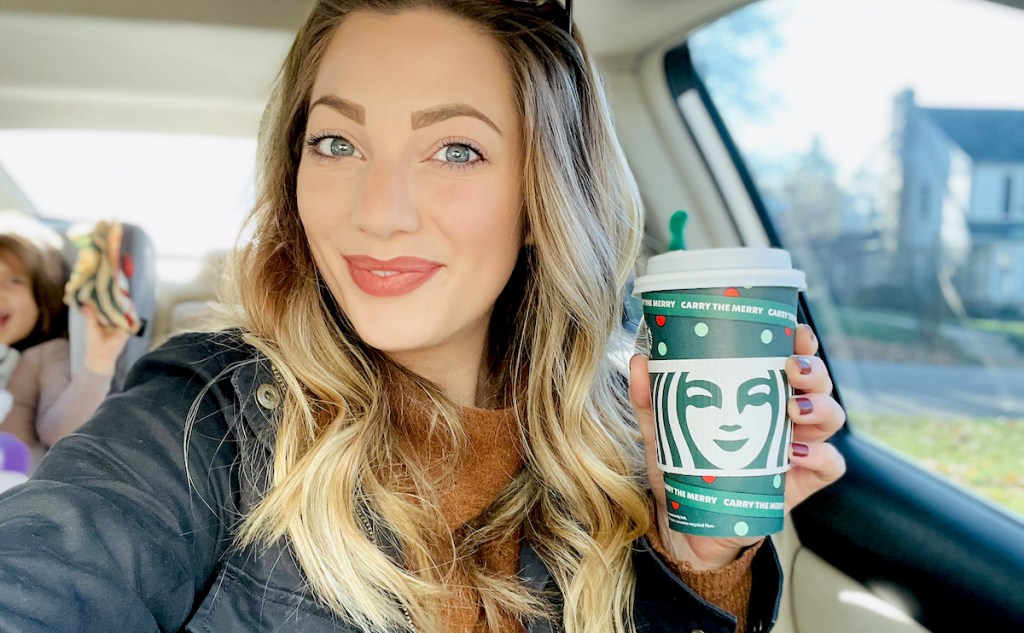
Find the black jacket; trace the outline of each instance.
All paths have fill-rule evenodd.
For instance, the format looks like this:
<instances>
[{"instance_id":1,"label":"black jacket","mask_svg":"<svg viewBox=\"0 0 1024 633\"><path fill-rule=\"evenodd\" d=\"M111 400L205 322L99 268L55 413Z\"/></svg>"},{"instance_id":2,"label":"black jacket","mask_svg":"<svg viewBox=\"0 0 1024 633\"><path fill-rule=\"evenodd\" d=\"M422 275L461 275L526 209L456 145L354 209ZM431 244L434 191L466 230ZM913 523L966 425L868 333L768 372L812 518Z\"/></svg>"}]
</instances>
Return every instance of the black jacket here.
<instances>
[{"instance_id":1,"label":"black jacket","mask_svg":"<svg viewBox=\"0 0 1024 633\"><path fill-rule=\"evenodd\" d=\"M83 428L54 446L30 481L0 496L0 631L14 633L69 631L98 632L146 632L355 631L310 597L290 549L284 544L266 551L233 547L231 529L255 500L266 473L254 472L250 464L268 463L273 444L275 406L281 400L268 362L230 333L181 335L140 360L129 376L124 391L111 395ZM633 560L637 571L635 616L639 631L733 633L736 619L702 600L679 581L643 539L637 542ZM749 615L750 631L768 631L776 616L781 590L781 570L771 545L762 547L754 559L754 591ZM547 569L527 544L521 554L523 580L539 586L551 582ZM194 405L196 422L184 452L184 420ZM530 622L529 633L551 631L545 623Z\"/></svg>"}]
</instances>

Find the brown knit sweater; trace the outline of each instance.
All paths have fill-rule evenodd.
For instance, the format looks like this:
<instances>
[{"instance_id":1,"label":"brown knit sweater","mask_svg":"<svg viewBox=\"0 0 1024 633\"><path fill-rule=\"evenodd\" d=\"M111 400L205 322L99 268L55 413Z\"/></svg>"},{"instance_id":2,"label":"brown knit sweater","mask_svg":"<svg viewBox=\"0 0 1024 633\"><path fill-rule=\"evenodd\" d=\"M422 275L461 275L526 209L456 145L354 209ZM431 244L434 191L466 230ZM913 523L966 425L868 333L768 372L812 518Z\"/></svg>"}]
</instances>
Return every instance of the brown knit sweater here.
<instances>
[{"instance_id":1,"label":"brown knit sweater","mask_svg":"<svg viewBox=\"0 0 1024 633\"><path fill-rule=\"evenodd\" d=\"M466 455L455 467L454 475L442 488L438 497L447 526L452 534L458 534L458 529L481 514L524 466L523 452L512 409L493 410L463 407L460 411L468 437ZM737 560L724 568L712 571L695 571L685 562L674 561L665 551L656 528L652 527L648 534L654 548L687 585L703 598L738 617L738 632L744 631L752 580L751 562L757 547L750 548ZM454 575L449 579L452 600L442 609L443 630L459 633L479 633L486 630L478 594L467 579ZM482 552L484 563L489 569L501 574L515 575L519 568L519 542L495 543ZM428 464L441 457L431 452L429 440L429 418L424 407L413 406L405 411L417 418L413 425L410 439L420 452L421 459ZM524 633L522 624L509 616L501 628L501 633ZM450 562L439 556L441 563Z\"/></svg>"}]
</instances>

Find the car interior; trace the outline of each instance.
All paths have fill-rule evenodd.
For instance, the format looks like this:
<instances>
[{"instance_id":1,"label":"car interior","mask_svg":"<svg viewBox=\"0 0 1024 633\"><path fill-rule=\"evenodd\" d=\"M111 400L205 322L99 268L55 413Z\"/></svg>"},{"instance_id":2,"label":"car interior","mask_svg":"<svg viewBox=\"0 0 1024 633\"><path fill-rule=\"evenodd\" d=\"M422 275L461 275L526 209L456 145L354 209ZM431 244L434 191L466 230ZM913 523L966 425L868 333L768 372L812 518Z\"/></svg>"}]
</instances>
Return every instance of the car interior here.
<instances>
[{"instance_id":1,"label":"car interior","mask_svg":"<svg viewBox=\"0 0 1024 633\"><path fill-rule=\"evenodd\" d=\"M221 155L232 161L232 190L212 201L236 209L191 214L189 197L172 190L192 187L171 168L149 176L167 184L132 203L135 217L118 212L130 228L124 248L136 264L131 290L147 326L130 344L118 366L119 379L137 357L178 333L203 326L251 197L256 133L269 90L294 33L313 4L310 0L157 1L153 0L0 0L0 210L17 209L37 216L58 229L111 213L120 188L133 189L132 174L114 169L95 188L112 201L64 213L39 197L82 186L68 160L41 175L15 163L13 147L37 147L59 162L64 134L110 133L112 148L128 138L212 139L227 149L210 149L208 163L186 144L181 164L214 173ZM837 397L848 409L849 424L832 440L846 458L848 471L842 480L795 509L774 539L784 567L785 589L776 631L783 633L880 633L1024 630L1024 512L1001 497L994 501L943 475L942 455L908 456L863 430L855 403L872 400L872 390L845 363L857 341L832 332L854 312L832 313L812 288L801 300L800 318L818 330L824 360L832 364ZM618 135L640 188L646 211L645 256L664 252L670 240L669 218L680 209L688 210L687 248L747 246L792 248L797 266L811 262L795 235L815 222L812 216L796 216L792 226L777 221L779 200L769 195L772 161L752 161L733 113L771 111L764 78L750 78L749 60L769 53L757 48L759 21L797 15L796 0L576 0L574 22L600 67L613 110ZM1006 433L1024 434L1020 350L1000 363L984 365L988 384L1003 384L1008 404L997 417ZM1024 42L1024 2L1017 0L915 0L916 5L988 11ZM1014 248L1024 244L1024 175L1006 185L1002 240ZM861 4L856 27L878 24L857 36L869 44L882 35L887 14L906 0ZM1024 314L1016 298L991 309L1006 341L1018 345ZM846 67L817 69L821 93L828 92L832 74L848 84L874 72L851 52ZM940 121L943 106L919 87L908 106ZM1024 256L1013 255L1004 285L1024 298ZM862 283L870 266L844 254L836 239L822 256L843 260ZM1010 153L1024 151L1024 126L999 128ZM1024 488L1022 452L999 481ZM909 416L898 404L914 394L893 391L887 425ZM1024 99L1017 93L997 109L1024 113ZM903 29L900 42L909 52L916 48L914 29ZM81 349L82 325L71 322L72 350ZM144 143L128 162L149 162ZM839 127L855 125L845 114L833 114ZM994 76L995 81L1020 84L1019 75ZM179 233L182 246L169 245L164 233ZM737 95L724 91L725 79L740 85ZM1024 165L1023 152L999 164ZM938 355L947 339L932 339ZM965 149L956 160L967 161L975 155ZM947 47L964 52L948 34ZM84 147L105 142L83 137ZM154 141L153 153L166 151Z\"/></svg>"}]
</instances>

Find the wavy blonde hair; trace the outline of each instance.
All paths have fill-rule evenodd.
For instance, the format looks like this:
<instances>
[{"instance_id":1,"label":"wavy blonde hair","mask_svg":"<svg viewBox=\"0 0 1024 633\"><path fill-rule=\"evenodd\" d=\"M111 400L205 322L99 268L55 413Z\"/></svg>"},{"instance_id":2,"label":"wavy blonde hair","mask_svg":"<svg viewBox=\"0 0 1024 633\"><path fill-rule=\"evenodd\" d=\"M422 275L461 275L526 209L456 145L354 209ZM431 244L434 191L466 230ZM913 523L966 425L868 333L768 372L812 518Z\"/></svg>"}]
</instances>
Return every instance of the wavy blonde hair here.
<instances>
[{"instance_id":1,"label":"wavy blonde hair","mask_svg":"<svg viewBox=\"0 0 1024 633\"><path fill-rule=\"evenodd\" d=\"M544 597L484 568L476 554L486 543L526 538L549 567L564 599L561 619L566 632L632 631L633 587L631 545L650 525L643 454L621 377L608 355L610 340L619 332L623 290L639 249L643 221L638 194L615 135L601 84L581 41L570 37L552 20L558 6L471 0L320 0L300 30L279 77L261 127L258 201L250 217L254 237L239 249L233 277L240 324L248 341L271 359L286 390L267 493L243 521L238 540L242 546L288 540L315 595L343 617L366 629L435 631L440 626L439 607L449 589L435 559L437 525L443 525L436 496L437 475L418 465L414 448L402 439L408 435L396 383L413 381L436 409L437 432L432 437L450 458L458 460L464 437L457 410L436 385L409 374L360 339L322 282L312 259L296 206L296 182L312 85L322 56L337 26L354 11L393 13L411 8L438 10L463 20L492 37L504 54L513 79L524 136L524 213L534 246L525 247L493 314L487 361L498 404L515 408L526 453L526 467L458 541L441 542L479 593L489 629L497 630L503 614L518 617L551 614ZM397 545L399 561L385 544Z\"/></svg>"}]
</instances>

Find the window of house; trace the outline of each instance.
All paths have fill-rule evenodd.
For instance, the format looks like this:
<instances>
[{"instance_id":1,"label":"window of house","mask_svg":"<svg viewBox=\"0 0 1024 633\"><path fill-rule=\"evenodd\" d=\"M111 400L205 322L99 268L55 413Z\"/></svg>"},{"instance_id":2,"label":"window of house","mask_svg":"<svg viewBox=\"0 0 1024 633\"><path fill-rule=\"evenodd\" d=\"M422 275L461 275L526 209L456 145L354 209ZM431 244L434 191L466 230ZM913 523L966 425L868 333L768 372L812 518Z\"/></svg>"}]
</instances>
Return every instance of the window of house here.
<instances>
[{"instance_id":1,"label":"window of house","mask_svg":"<svg viewBox=\"0 0 1024 633\"><path fill-rule=\"evenodd\" d=\"M851 432L867 434L909 458L1020 515L1024 515L1024 255L1024 216L1010 212L1016 195L1005 173L1024 171L1024 82L1014 80L1024 55L1024 11L992 3L947 0L764 0L702 28L688 43L695 66L754 183L755 193L780 239L809 278L808 301L848 413Z\"/></svg>"}]
</instances>

